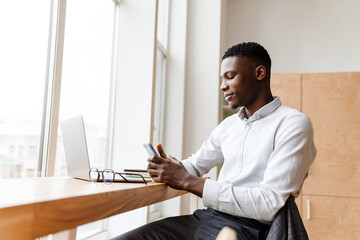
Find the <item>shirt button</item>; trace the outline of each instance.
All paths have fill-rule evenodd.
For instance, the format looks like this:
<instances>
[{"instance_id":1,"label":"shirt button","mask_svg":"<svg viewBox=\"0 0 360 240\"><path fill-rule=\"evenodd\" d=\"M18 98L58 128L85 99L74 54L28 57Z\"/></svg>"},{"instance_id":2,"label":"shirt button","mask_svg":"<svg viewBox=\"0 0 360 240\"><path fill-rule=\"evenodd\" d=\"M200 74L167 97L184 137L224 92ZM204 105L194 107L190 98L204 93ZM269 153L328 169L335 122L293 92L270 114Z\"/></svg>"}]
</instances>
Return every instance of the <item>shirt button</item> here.
<instances>
[{"instance_id":1,"label":"shirt button","mask_svg":"<svg viewBox=\"0 0 360 240\"><path fill-rule=\"evenodd\" d=\"M230 181L228 180L226 180L226 183L230 183Z\"/></svg>"}]
</instances>

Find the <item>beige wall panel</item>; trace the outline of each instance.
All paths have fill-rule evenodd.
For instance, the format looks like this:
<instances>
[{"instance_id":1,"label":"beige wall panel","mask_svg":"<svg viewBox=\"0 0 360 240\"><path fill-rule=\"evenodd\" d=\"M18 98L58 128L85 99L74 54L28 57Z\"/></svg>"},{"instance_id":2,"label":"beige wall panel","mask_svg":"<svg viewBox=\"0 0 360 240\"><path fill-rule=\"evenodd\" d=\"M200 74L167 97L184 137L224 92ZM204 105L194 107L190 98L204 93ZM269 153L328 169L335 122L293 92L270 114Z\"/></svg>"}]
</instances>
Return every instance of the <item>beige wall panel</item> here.
<instances>
[{"instance_id":1,"label":"beige wall panel","mask_svg":"<svg viewBox=\"0 0 360 240\"><path fill-rule=\"evenodd\" d=\"M316 74L304 74L302 79L303 85L302 89L303 93L302 111L310 117L313 123L315 134L315 142L318 150L318 154L314 163L311 168L309 179L304 183L303 194L309 194L360 197L360 155L360 73L320 73Z\"/></svg>"},{"instance_id":2,"label":"beige wall panel","mask_svg":"<svg viewBox=\"0 0 360 240\"><path fill-rule=\"evenodd\" d=\"M303 195L302 208L302 218L310 239L313 240L324 240L322 239L331 240L350 240L359 239L360 233L360 229L358 225L360 221L360 198L354 198L331 197L311 196ZM310 205L310 212L308 208Z\"/></svg>"},{"instance_id":3,"label":"beige wall panel","mask_svg":"<svg viewBox=\"0 0 360 240\"><path fill-rule=\"evenodd\" d=\"M294 108L300 111L301 109L301 74L299 73L273 73L271 76L271 82L270 80L273 97L274 96L279 96L281 101L283 105Z\"/></svg>"}]
</instances>

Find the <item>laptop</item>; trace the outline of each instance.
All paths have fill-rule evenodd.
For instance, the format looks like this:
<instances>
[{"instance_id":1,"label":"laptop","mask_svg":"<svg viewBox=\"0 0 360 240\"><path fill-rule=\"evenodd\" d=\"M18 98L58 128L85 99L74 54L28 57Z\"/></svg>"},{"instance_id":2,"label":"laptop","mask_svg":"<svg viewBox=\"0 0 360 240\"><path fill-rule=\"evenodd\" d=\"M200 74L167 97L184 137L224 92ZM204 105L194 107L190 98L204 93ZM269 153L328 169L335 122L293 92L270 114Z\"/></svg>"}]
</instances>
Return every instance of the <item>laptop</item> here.
<instances>
[{"instance_id":1,"label":"laptop","mask_svg":"<svg viewBox=\"0 0 360 240\"><path fill-rule=\"evenodd\" d=\"M84 126L83 120L83 116L78 116L62 121L61 124L61 128L63 140L66 161L67 171L69 176L75 178L90 181L89 176L90 165L89 160L87 145Z\"/></svg>"},{"instance_id":2,"label":"laptop","mask_svg":"<svg viewBox=\"0 0 360 240\"><path fill-rule=\"evenodd\" d=\"M90 181L89 175L90 165L88 150L85 131L83 118L82 116L78 116L62 121L61 124L61 128L63 140L66 162L68 175L73 178L85 180ZM143 182L142 178L136 177L129 177L128 175L127 180L130 182ZM114 182L125 182L117 173ZM149 179L145 179L148 183Z\"/></svg>"}]
</instances>

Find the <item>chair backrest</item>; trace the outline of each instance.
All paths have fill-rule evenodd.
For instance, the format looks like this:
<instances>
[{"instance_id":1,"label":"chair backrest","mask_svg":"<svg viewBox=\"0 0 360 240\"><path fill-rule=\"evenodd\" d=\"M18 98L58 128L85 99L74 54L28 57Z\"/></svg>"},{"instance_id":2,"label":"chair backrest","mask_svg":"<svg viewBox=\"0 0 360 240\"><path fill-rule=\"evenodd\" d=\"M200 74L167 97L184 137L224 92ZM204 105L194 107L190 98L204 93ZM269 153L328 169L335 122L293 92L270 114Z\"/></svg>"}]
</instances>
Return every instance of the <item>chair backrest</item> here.
<instances>
[{"instance_id":1,"label":"chair backrest","mask_svg":"<svg viewBox=\"0 0 360 240\"><path fill-rule=\"evenodd\" d=\"M294 198L291 194L284 206L279 211L276 215L272 223L268 234L266 240L307 240L309 239L296 204Z\"/></svg>"}]
</instances>

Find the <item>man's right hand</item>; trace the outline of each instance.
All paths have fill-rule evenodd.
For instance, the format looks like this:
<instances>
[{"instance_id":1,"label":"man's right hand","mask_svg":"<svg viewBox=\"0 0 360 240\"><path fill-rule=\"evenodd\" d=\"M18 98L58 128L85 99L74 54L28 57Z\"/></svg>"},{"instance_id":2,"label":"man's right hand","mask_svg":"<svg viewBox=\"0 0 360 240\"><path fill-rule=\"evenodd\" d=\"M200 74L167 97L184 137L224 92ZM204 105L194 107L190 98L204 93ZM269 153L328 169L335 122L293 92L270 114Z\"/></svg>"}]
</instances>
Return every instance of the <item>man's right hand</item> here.
<instances>
[{"instance_id":1,"label":"man's right hand","mask_svg":"<svg viewBox=\"0 0 360 240\"><path fill-rule=\"evenodd\" d=\"M204 184L205 180L199 177L195 176L189 174L181 162L175 158L171 156L167 155L163 149L161 144L157 144L157 149L160 156L149 157L148 160L149 163L147 169L150 175L155 182L160 182L168 184L169 186L173 188L182 190L186 190L195 194L201 197Z\"/></svg>"}]
</instances>

